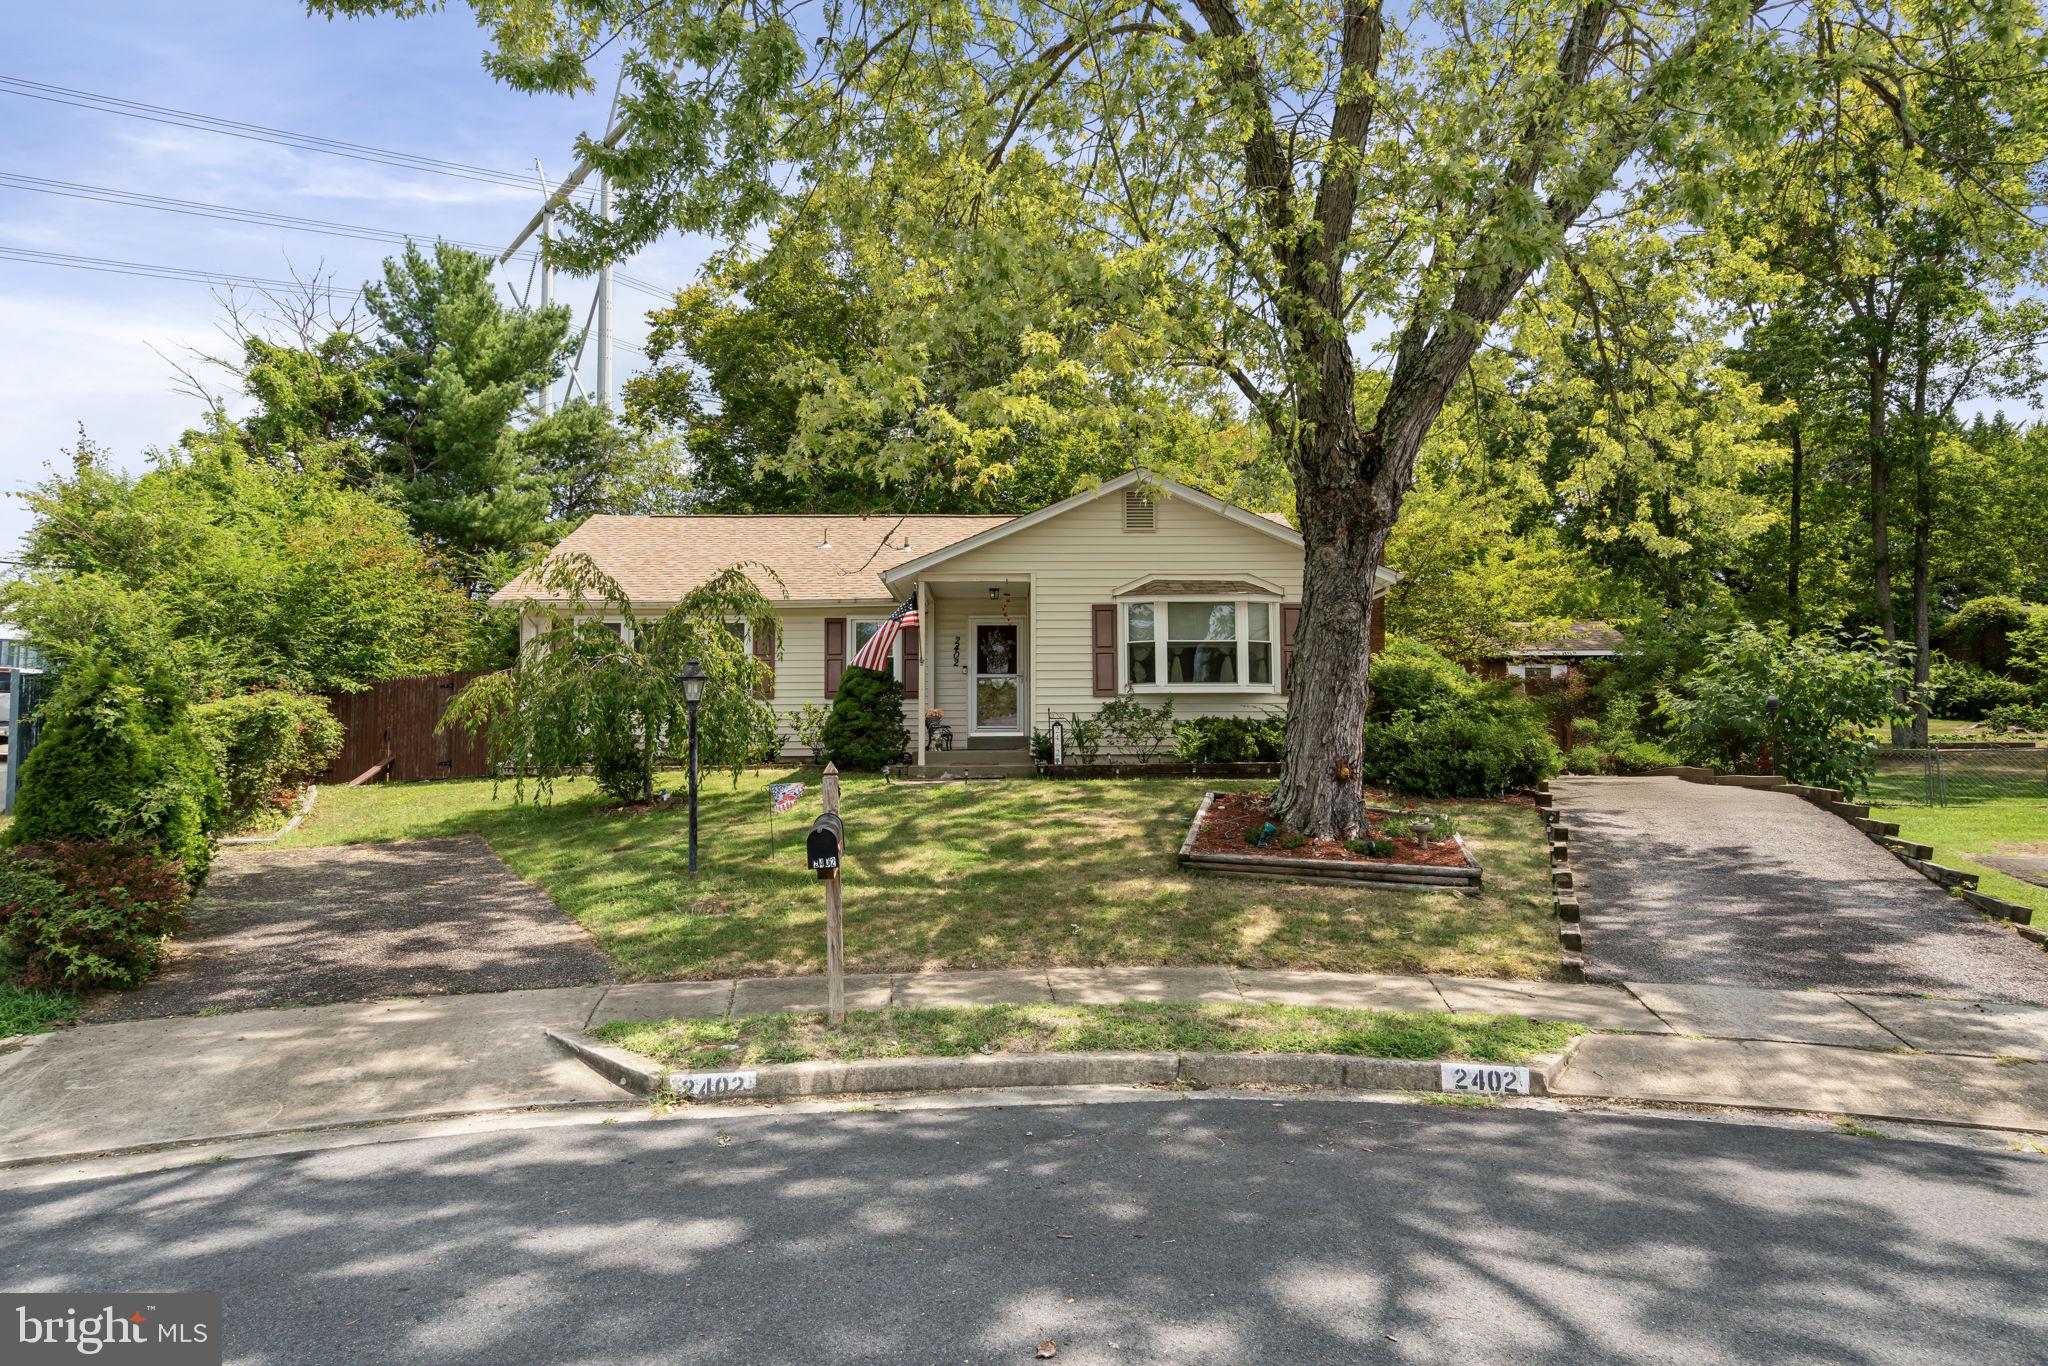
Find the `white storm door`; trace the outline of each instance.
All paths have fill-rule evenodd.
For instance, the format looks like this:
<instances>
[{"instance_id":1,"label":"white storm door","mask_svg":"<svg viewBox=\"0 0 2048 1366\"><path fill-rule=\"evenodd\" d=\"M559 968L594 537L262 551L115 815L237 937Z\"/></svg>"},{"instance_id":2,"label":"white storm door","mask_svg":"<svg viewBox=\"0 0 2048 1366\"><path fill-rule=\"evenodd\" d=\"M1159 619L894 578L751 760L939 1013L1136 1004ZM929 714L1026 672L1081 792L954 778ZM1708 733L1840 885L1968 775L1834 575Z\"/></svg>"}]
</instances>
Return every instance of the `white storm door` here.
<instances>
[{"instance_id":1,"label":"white storm door","mask_svg":"<svg viewBox=\"0 0 2048 1366\"><path fill-rule=\"evenodd\" d=\"M1007 735L1023 734L1024 703L1020 629L1016 622L974 621L970 623L973 647L969 705L970 734Z\"/></svg>"}]
</instances>

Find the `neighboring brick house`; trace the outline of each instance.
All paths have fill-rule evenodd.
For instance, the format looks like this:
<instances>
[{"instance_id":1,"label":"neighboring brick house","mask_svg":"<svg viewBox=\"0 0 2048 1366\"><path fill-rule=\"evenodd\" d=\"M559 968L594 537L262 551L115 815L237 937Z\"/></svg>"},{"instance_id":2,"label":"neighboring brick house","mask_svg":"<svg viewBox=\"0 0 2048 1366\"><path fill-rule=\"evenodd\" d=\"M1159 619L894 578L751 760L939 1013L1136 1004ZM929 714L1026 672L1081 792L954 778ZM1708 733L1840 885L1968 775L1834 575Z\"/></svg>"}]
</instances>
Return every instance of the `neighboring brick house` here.
<instances>
[{"instance_id":1,"label":"neighboring brick house","mask_svg":"<svg viewBox=\"0 0 2048 1366\"><path fill-rule=\"evenodd\" d=\"M748 571L778 610L779 641L751 640L749 646L775 669L774 703L783 711L833 697L846 663L896 606L915 593L923 625L900 636L894 666L905 687L905 711L918 761L924 758L923 712L937 706L963 748L1015 751L1054 719L1089 712L1126 689L1152 700L1172 698L1177 717L1257 713L1283 705L1301 592L1302 538L1282 517L1251 512L1158 476L1137 470L1050 507L1017 517L922 515L594 516L556 548L584 554L620 584L638 614L659 615L696 586L735 564L765 567ZM492 597L496 604L534 605L531 580L524 575ZM1383 639L1381 598L1376 597L1371 629L1376 647ZM539 628L539 612L526 613L522 641ZM1399 577L1382 568L1378 595Z\"/></svg>"}]
</instances>

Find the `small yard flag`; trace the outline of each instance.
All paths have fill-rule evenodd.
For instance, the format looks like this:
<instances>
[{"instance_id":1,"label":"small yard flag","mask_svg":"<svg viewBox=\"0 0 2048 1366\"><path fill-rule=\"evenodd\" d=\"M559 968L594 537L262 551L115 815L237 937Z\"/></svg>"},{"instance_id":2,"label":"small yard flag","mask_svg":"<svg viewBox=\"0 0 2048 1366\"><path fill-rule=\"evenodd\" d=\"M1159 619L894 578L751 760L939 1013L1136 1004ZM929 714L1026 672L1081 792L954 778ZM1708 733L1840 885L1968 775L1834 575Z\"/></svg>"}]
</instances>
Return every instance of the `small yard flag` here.
<instances>
[{"instance_id":1,"label":"small yard flag","mask_svg":"<svg viewBox=\"0 0 2048 1366\"><path fill-rule=\"evenodd\" d=\"M876 631L862 647L851 662L853 666L884 672L889 667L896 638L902 628L919 626L919 616L916 596L913 592Z\"/></svg>"},{"instance_id":2,"label":"small yard flag","mask_svg":"<svg viewBox=\"0 0 2048 1366\"><path fill-rule=\"evenodd\" d=\"M772 811L780 813L788 812L796 806L805 792L805 784L800 782L771 784Z\"/></svg>"}]
</instances>

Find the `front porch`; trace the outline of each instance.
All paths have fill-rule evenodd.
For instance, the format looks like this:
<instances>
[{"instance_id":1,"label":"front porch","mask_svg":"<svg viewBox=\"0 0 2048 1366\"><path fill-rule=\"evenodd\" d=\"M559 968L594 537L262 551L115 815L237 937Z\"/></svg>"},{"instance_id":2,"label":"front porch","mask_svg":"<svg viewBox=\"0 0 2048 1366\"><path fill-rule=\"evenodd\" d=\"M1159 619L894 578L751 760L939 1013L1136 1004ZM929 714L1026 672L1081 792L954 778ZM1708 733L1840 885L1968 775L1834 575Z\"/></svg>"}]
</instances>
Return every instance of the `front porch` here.
<instances>
[{"instance_id":1,"label":"front porch","mask_svg":"<svg viewBox=\"0 0 2048 1366\"><path fill-rule=\"evenodd\" d=\"M1032 772L1029 746L1032 670L1030 615L1031 597L1029 580L921 580L918 585L920 610L919 717L913 721L914 764L906 776L937 777L947 773L995 777Z\"/></svg>"}]
</instances>

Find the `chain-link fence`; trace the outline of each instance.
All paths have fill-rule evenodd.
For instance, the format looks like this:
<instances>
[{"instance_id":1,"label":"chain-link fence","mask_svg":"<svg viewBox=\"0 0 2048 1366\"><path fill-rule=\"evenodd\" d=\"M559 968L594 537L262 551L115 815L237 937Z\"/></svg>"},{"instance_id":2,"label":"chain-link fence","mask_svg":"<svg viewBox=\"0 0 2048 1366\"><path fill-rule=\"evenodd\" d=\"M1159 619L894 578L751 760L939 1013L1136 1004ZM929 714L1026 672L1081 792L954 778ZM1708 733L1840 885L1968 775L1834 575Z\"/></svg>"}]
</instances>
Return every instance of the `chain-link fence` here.
<instances>
[{"instance_id":1,"label":"chain-link fence","mask_svg":"<svg viewBox=\"0 0 2048 1366\"><path fill-rule=\"evenodd\" d=\"M1874 806L1940 806L2019 797L2048 798L2048 747L1979 745L1925 748L1878 748L1868 800Z\"/></svg>"}]
</instances>

